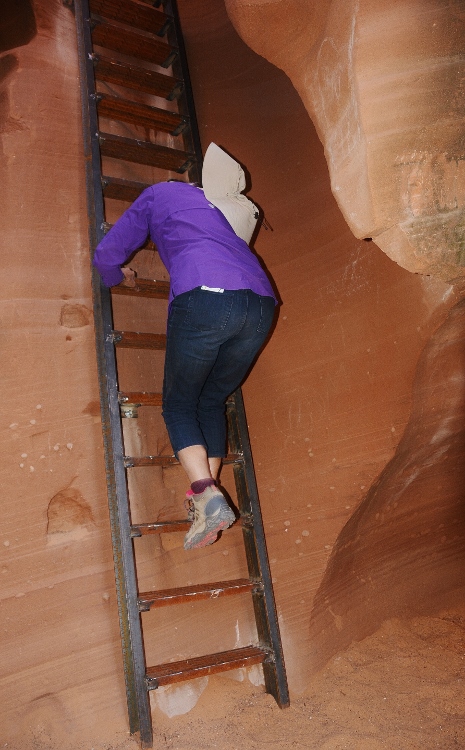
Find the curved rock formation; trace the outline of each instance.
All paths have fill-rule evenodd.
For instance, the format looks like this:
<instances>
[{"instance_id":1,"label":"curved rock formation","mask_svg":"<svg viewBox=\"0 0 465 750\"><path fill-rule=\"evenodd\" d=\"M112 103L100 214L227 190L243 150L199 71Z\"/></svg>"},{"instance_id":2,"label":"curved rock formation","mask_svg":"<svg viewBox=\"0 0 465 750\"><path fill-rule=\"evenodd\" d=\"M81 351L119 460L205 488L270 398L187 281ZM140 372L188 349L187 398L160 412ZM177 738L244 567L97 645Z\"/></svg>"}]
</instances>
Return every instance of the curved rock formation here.
<instances>
[{"instance_id":1,"label":"curved rock formation","mask_svg":"<svg viewBox=\"0 0 465 750\"><path fill-rule=\"evenodd\" d=\"M353 233L359 238L371 237L386 254L406 269L452 281L465 274L465 157L463 123L465 108L465 61L462 54L465 38L465 10L461 0L409 0L393 4L387 0L225 0L228 13L238 32L250 47L286 72L302 98L324 144L333 192Z\"/></svg>"},{"instance_id":2,"label":"curved rock formation","mask_svg":"<svg viewBox=\"0 0 465 750\"><path fill-rule=\"evenodd\" d=\"M436 613L457 599L457 590L465 585L463 562L465 555L465 519L463 508L465 433L465 378L464 374L465 300L453 307L444 324L433 334L419 361L413 390L414 398L410 420L394 456L338 537L314 603L310 624L313 669L319 668L335 653L376 630L387 618Z\"/></svg>"}]
</instances>

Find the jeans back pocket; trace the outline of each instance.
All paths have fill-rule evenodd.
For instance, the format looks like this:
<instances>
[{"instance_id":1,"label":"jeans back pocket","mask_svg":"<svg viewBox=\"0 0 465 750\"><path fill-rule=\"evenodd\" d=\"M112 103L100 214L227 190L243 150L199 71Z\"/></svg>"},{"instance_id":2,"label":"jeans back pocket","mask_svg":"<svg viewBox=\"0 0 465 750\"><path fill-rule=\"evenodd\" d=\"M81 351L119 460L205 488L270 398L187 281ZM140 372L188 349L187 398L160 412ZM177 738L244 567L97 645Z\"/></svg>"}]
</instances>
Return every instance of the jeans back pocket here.
<instances>
[{"instance_id":1,"label":"jeans back pocket","mask_svg":"<svg viewBox=\"0 0 465 750\"><path fill-rule=\"evenodd\" d=\"M188 296L186 308L184 300L183 303L185 314L181 327L186 330L187 329L199 331L217 331L224 330L230 320L231 312L234 301L233 295L223 293L204 290L198 288L185 295L179 295L182 297ZM174 298L172 305L176 304L176 298Z\"/></svg>"}]
</instances>

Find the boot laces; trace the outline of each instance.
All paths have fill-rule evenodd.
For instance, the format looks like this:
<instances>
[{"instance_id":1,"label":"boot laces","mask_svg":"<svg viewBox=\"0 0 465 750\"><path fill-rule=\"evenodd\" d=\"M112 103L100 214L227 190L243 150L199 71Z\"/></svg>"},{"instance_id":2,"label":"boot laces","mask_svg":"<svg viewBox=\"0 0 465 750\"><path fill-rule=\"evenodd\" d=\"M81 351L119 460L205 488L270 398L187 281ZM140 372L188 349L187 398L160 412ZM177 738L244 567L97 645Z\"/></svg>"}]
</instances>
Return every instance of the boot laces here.
<instances>
[{"instance_id":1,"label":"boot laces","mask_svg":"<svg viewBox=\"0 0 465 750\"><path fill-rule=\"evenodd\" d=\"M184 506L187 511L188 520L191 524L195 521L198 515L198 512L192 499L187 496L184 501Z\"/></svg>"}]
</instances>

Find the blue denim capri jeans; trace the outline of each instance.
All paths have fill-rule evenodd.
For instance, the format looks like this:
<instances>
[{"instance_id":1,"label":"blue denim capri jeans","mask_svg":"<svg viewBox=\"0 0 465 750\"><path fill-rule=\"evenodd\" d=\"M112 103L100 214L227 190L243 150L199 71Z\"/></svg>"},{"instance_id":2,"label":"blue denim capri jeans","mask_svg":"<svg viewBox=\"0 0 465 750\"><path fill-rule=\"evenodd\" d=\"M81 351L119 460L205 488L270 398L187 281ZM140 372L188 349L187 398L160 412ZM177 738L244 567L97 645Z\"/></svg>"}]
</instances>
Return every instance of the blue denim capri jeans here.
<instances>
[{"instance_id":1,"label":"blue denim capri jeans","mask_svg":"<svg viewBox=\"0 0 465 750\"><path fill-rule=\"evenodd\" d=\"M175 297L171 304L168 320L167 343L163 391L163 414L174 453L192 445L203 445L209 457L225 457L227 453L225 402L228 397L241 384L265 340L274 319L275 302L272 297L259 295L247 289L218 292L204 290L199 287Z\"/></svg>"}]
</instances>

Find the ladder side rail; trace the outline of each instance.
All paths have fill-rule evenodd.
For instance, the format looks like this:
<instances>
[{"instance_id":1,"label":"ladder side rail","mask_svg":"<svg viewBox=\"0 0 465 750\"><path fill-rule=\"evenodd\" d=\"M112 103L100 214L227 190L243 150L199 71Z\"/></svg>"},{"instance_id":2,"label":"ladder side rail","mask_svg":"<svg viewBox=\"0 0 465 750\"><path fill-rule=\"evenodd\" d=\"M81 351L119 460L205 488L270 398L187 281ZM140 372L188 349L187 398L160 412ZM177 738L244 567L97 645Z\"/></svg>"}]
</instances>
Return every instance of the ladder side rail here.
<instances>
[{"instance_id":1,"label":"ladder side rail","mask_svg":"<svg viewBox=\"0 0 465 750\"><path fill-rule=\"evenodd\" d=\"M169 43L177 46L178 56L173 65L173 71L176 77L181 78L184 82L184 88L183 93L178 100L180 114L188 116L190 125L183 135L183 139L187 146L186 151L192 150L196 157L196 163L188 170L190 182L201 182L201 175L203 155L190 75L184 41L177 4L177 0L166 0L163 4L165 13L173 18L173 23L168 30L167 38Z\"/></svg>"},{"instance_id":2,"label":"ladder side rail","mask_svg":"<svg viewBox=\"0 0 465 750\"><path fill-rule=\"evenodd\" d=\"M245 482L246 504L250 506L253 522L250 528L245 523L243 531L245 540L253 533L263 588L263 592L259 595L263 600L269 641L266 645L270 646L273 652L274 664L269 664L275 673L275 681L267 673L267 664L263 664L267 686L281 707L289 705L289 694L281 639L266 545L265 536L250 442L249 434L241 388L237 388L233 396L234 408L230 413L231 418L236 422L236 429L233 430L234 438L240 440L240 446L231 446L231 450L241 450L243 457L243 478ZM259 597L254 597L254 606L259 607L260 601ZM242 472L236 471L236 478L239 479Z\"/></svg>"},{"instance_id":3,"label":"ladder side rail","mask_svg":"<svg viewBox=\"0 0 465 750\"><path fill-rule=\"evenodd\" d=\"M130 730L132 734L139 731L143 746L152 747L152 732L149 700L145 682L145 661L140 616L137 603L137 582L131 536L126 476L123 460L123 440L119 410L115 350L111 334L112 326L111 293L101 283L97 272L92 268L92 283L98 374L100 392L108 500L114 557L114 564ZM92 252L104 234L104 205L102 192L97 107L92 55L92 46L88 0L75 0L75 6L79 59L86 182L90 245Z\"/></svg>"},{"instance_id":4,"label":"ladder side rail","mask_svg":"<svg viewBox=\"0 0 465 750\"><path fill-rule=\"evenodd\" d=\"M279 684L279 659L277 663L275 654L276 648L271 634L269 614L265 597L266 589L263 581L262 568L259 555L259 545L255 534L253 514L250 503L243 461L234 465L234 473L238 502L243 520L242 529L248 569L251 580L260 581L261 585L252 592L252 598L259 643L269 654L262 664L265 681L266 692L272 695L280 706L286 705L286 685L284 681L284 691Z\"/></svg>"}]
</instances>

